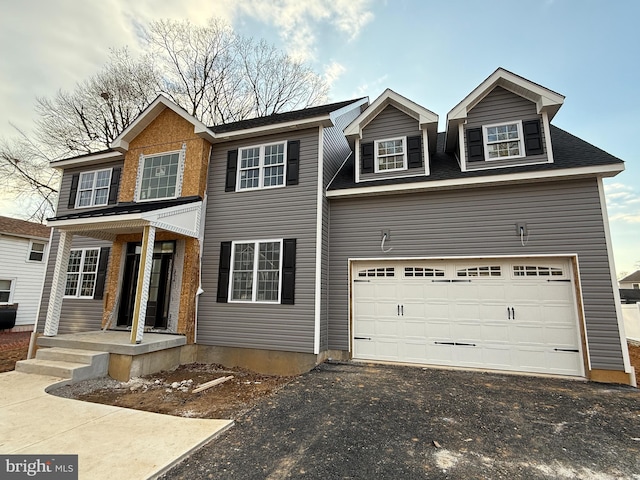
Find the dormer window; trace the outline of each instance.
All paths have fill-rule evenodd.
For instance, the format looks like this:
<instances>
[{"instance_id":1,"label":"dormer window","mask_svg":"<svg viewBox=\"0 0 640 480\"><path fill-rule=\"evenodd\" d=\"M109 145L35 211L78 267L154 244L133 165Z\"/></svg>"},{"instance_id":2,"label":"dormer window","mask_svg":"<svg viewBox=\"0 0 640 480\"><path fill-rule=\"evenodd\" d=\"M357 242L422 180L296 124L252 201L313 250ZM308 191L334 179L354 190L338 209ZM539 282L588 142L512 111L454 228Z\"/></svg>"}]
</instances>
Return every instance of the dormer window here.
<instances>
[{"instance_id":1,"label":"dormer window","mask_svg":"<svg viewBox=\"0 0 640 480\"><path fill-rule=\"evenodd\" d=\"M500 160L523 157L524 151L522 144L522 121L509 123L483 126L484 141L485 149L485 158L488 160Z\"/></svg>"},{"instance_id":2,"label":"dormer window","mask_svg":"<svg viewBox=\"0 0 640 480\"><path fill-rule=\"evenodd\" d=\"M375 173L382 172L407 169L406 141L406 137L399 138L377 141L375 143L375 153L376 157L375 166Z\"/></svg>"}]
</instances>

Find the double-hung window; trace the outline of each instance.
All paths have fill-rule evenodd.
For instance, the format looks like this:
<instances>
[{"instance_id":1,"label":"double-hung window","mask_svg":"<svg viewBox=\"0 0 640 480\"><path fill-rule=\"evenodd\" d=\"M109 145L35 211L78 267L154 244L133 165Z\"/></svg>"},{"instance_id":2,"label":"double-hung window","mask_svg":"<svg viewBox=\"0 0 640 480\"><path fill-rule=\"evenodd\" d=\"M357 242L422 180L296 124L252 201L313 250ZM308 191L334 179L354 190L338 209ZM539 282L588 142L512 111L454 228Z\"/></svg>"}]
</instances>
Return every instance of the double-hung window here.
<instances>
[{"instance_id":1,"label":"double-hung window","mask_svg":"<svg viewBox=\"0 0 640 480\"><path fill-rule=\"evenodd\" d=\"M140 166L142 173L140 181L138 198L143 201L148 200L169 199L178 197L179 187L179 175L183 152L171 152L159 155L149 156L143 156L140 162Z\"/></svg>"},{"instance_id":2,"label":"double-hung window","mask_svg":"<svg viewBox=\"0 0 640 480\"><path fill-rule=\"evenodd\" d=\"M9 279L0 279L0 304L6 304L11 303L13 281Z\"/></svg>"},{"instance_id":3,"label":"double-hung window","mask_svg":"<svg viewBox=\"0 0 640 480\"><path fill-rule=\"evenodd\" d=\"M489 160L498 160L523 157L525 155L523 146L522 121L515 122L483 126L485 153L485 158Z\"/></svg>"},{"instance_id":4,"label":"double-hung window","mask_svg":"<svg viewBox=\"0 0 640 480\"><path fill-rule=\"evenodd\" d=\"M407 169L406 137L377 141L375 143L375 173L381 172Z\"/></svg>"},{"instance_id":5,"label":"double-hung window","mask_svg":"<svg viewBox=\"0 0 640 480\"><path fill-rule=\"evenodd\" d=\"M71 250L68 264L65 291L65 296L69 297L84 298L93 298L96 284L100 249L85 249Z\"/></svg>"},{"instance_id":6,"label":"double-hung window","mask_svg":"<svg viewBox=\"0 0 640 480\"><path fill-rule=\"evenodd\" d=\"M32 240L30 243L29 255L28 256L28 261L35 262L42 262L44 257L45 243L41 242L37 242Z\"/></svg>"},{"instance_id":7,"label":"double-hung window","mask_svg":"<svg viewBox=\"0 0 640 480\"><path fill-rule=\"evenodd\" d=\"M243 190L276 187L285 185L286 142L278 143L244 148L240 148L238 154L238 177L237 190Z\"/></svg>"},{"instance_id":8,"label":"double-hung window","mask_svg":"<svg viewBox=\"0 0 640 480\"><path fill-rule=\"evenodd\" d=\"M282 256L282 240L265 240L267 241L234 242L231 260L230 301L251 302L280 303Z\"/></svg>"},{"instance_id":9,"label":"double-hung window","mask_svg":"<svg viewBox=\"0 0 640 480\"><path fill-rule=\"evenodd\" d=\"M100 170L80 173L78 188L78 193L76 199L76 207L104 206L108 204L110 181L111 183L112 168Z\"/></svg>"}]
</instances>

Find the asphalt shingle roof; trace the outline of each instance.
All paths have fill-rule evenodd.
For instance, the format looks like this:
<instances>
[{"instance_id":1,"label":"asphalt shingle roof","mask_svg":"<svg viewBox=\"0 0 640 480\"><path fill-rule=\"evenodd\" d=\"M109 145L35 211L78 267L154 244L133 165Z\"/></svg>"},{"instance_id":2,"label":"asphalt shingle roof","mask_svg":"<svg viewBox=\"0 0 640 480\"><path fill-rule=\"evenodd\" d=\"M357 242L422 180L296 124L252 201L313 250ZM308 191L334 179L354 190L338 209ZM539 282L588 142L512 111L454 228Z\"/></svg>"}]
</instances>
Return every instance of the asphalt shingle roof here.
<instances>
[{"instance_id":1,"label":"asphalt shingle roof","mask_svg":"<svg viewBox=\"0 0 640 480\"><path fill-rule=\"evenodd\" d=\"M292 121L302 120L318 116L325 115L358 101L362 100L362 98L329 104L265 116L214 126L207 127L216 133L224 133L234 131L259 127Z\"/></svg>"},{"instance_id":2,"label":"asphalt shingle roof","mask_svg":"<svg viewBox=\"0 0 640 480\"><path fill-rule=\"evenodd\" d=\"M361 188L373 186L455 179L460 179L514 173L532 172L581 167L597 166L624 163L620 159L557 127L550 125L551 136L554 159L554 163L507 167L503 168L462 172L455 157L451 154L444 151L445 133L438 133L436 152L430 157L430 175L392 179L385 179L356 183L354 173L354 156L352 155L339 172L328 190L337 190L351 188Z\"/></svg>"},{"instance_id":3,"label":"asphalt shingle roof","mask_svg":"<svg viewBox=\"0 0 640 480\"><path fill-rule=\"evenodd\" d=\"M0 234L5 234L23 237L48 239L50 235L50 227L37 223L17 219L3 216L0 216Z\"/></svg>"},{"instance_id":4,"label":"asphalt shingle roof","mask_svg":"<svg viewBox=\"0 0 640 480\"><path fill-rule=\"evenodd\" d=\"M640 270L636 270L636 271L630 274L619 280L619 282L640 282Z\"/></svg>"}]
</instances>

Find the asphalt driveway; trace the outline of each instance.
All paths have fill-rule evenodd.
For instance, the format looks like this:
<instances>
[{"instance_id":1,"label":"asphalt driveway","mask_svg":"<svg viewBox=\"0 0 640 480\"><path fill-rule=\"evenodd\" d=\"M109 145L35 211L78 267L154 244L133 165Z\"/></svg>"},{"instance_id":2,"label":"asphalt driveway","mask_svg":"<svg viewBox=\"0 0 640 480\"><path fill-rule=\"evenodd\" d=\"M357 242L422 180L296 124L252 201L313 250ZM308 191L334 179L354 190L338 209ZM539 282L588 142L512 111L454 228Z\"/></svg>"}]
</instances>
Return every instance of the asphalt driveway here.
<instances>
[{"instance_id":1,"label":"asphalt driveway","mask_svg":"<svg viewBox=\"0 0 640 480\"><path fill-rule=\"evenodd\" d=\"M634 388L568 380L365 364L324 364L293 382L238 420L233 428L188 458L165 475L167 479L250 479L318 478L322 479L503 478L574 478L597 479L640 478L640 392Z\"/></svg>"}]
</instances>

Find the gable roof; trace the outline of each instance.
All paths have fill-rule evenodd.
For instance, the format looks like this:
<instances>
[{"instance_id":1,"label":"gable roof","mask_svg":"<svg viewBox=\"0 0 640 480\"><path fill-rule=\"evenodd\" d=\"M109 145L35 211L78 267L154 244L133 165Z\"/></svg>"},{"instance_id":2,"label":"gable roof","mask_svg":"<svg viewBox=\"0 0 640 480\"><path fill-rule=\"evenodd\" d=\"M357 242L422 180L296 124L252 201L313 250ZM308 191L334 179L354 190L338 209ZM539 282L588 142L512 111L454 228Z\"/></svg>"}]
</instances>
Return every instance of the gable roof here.
<instances>
[{"instance_id":1,"label":"gable roof","mask_svg":"<svg viewBox=\"0 0 640 480\"><path fill-rule=\"evenodd\" d=\"M630 274L619 280L619 282L640 282L640 270L636 270L636 271Z\"/></svg>"},{"instance_id":2,"label":"gable roof","mask_svg":"<svg viewBox=\"0 0 640 480\"><path fill-rule=\"evenodd\" d=\"M0 235L4 234L14 236L29 238L45 239L48 240L50 235L50 227L40 224L8 217L4 216L0 216Z\"/></svg>"},{"instance_id":3,"label":"gable roof","mask_svg":"<svg viewBox=\"0 0 640 480\"><path fill-rule=\"evenodd\" d=\"M363 129L389 105L394 107L411 117L417 120L419 124L419 128L427 130L431 151L435 150L437 131L438 115L388 88L343 130L348 139L361 138Z\"/></svg>"},{"instance_id":4,"label":"gable roof","mask_svg":"<svg viewBox=\"0 0 640 480\"><path fill-rule=\"evenodd\" d=\"M332 196L339 196L337 191L350 189L354 193L361 189L396 191L434 188L443 184L462 188L466 185L472 188L475 184L497 182L496 177L500 176L505 181L512 177L512 181L530 181L536 176L541 178L564 177L574 176L581 172L587 175L613 176L624 169L624 162L618 158L583 140L551 124L550 129L552 145L554 150L554 163L535 164L523 166L504 167L498 172L492 169L461 172L458 162L452 153L445 151L445 133L439 133L436 153L430 156L430 174L404 178L384 179L355 183L353 154L345 163L332 182L327 188L328 192L336 192Z\"/></svg>"},{"instance_id":5,"label":"gable roof","mask_svg":"<svg viewBox=\"0 0 640 480\"><path fill-rule=\"evenodd\" d=\"M168 108L186 120L194 125L194 133L211 141L213 137L213 133L204 124L188 113L184 109L160 94L143 112L112 141L110 146L112 150L123 152L127 151L129 146L129 142L142 132L163 111Z\"/></svg>"},{"instance_id":6,"label":"gable roof","mask_svg":"<svg viewBox=\"0 0 640 480\"><path fill-rule=\"evenodd\" d=\"M468 112L472 109L497 86L499 86L535 103L538 114L546 111L550 122L562 105L565 97L560 94L511 72L500 67L486 79L447 113L446 138L446 147L448 151L452 150L458 137L457 126L466 120Z\"/></svg>"}]
</instances>

